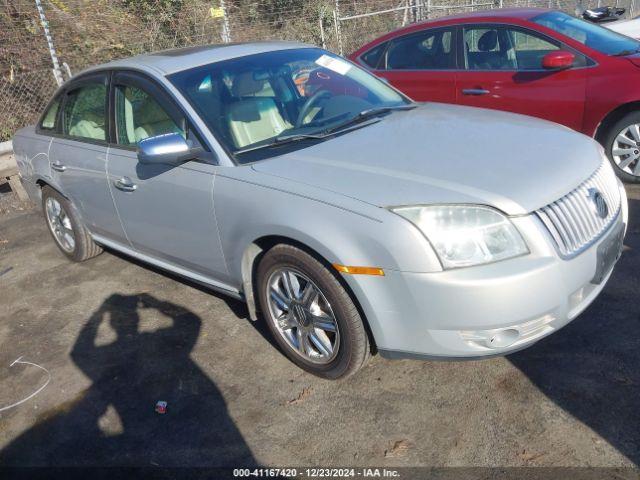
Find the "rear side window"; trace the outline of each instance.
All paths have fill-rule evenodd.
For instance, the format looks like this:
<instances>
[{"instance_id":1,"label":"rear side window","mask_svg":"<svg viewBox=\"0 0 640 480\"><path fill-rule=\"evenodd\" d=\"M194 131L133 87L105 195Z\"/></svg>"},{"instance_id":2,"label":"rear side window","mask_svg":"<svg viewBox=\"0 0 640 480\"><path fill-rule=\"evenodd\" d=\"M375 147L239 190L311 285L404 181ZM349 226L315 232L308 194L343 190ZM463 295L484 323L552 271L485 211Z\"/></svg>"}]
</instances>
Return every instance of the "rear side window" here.
<instances>
[{"instance_id":1,"label":"rear side window","mask_svg":"<svg viewBox=\"0 0 640 480\"><path fill-rule=\"evenodd\" d=\"M374 69L378 68L382 56L389 42L385 42L381 44L366 52L360 56L360 60L366 65L371 68Z\"/></svg>"},{"instance_id":2,"label":"rear side window","mask_svg":"<svg viewBox=\"0 0 640 480\"><path fill-rule=\"evenodd\" d=\"M453 33L451 29L439 29L426 31L397 39L391 42L386 55L386 70L443 70L455 68L455 56L453 46Z\"/></svg>"},{"instance_id":3,"label":"rear side window","mask_svg":"<svg viewBox=\"0 0 640 480\"><path fill-rule=\"evenodd\" d=\"M106 141L107 86L102 82L96 81L95 84L87 84L68 93L63 112L63 134L76 138L102 141Z\"/></svg>"},{"instance_id":4,"label":"rear side window","mask_svg":"<svg viewBox=\"0 0 640 480\"><path fill-rule=\"evenodd\" d=\"M170 133L179 133L184 137L185 133L176 123L156 99L148 93L140 88L133 86L118 86L116 92L116 119L118 143L127 146L135 146L140 141L149 137Z\"/></svg>"},{"instance_id":5,"label":"rear side window","mask_svg":"<svg viewBox=\"0 0 640 480\"><path fill-rule=\"evenodd\" d=\"M47 130L54 130L56 127L56 122L57 116L60 106L61 100L61 96L58 96L50 105L48 109L43 116L41 121L40 128Z\"/></svg>"}]
</instances>

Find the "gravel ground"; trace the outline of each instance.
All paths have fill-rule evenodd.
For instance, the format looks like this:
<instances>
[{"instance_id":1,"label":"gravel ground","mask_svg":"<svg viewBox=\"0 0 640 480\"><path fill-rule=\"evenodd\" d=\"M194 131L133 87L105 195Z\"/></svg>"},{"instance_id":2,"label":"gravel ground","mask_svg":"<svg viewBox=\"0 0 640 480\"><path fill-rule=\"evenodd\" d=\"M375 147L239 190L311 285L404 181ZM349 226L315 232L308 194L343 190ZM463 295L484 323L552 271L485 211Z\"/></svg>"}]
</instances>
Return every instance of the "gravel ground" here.
<instances>
[{"instance_id":1,"label":"gravel ground","mask_svg":"<svg viewBox=\"0 0 640 480\"><path fill-rule=\"evenodd\" d=\"M23 362L33 362L49 371L51 380L41 392L19 406L0 412L0 465L192 465L477 466L637 466L640 461L640 335L638 291L640 276L640 188L629 188L631 217L624 255L605 290L590 308L569 326L525 351L503 358L466 362L387 361L376 356L355 378L339 382L322 381L297 369L273 345L262 324L249 322L245 306L110 252L82 264L71 264L58 252L39 213L9 205L0 197L0 344L0 408L25 398L50 378L41 368ZM159 399L169 402L166 415L155 414L154 407Z\"/></svg>"},{"instance_id":2,"label":"gravel ground","mask_svg":"<svg viewBox=\"0 0 640 480\"><path fill-rule=\"evenodd\" d=\"M12 215L14 214L31 210L32 206L30 203L21 202L12 192L8 183L2 183L0 186L0 218L4 216Z\"/></svg>"}]
</instances>

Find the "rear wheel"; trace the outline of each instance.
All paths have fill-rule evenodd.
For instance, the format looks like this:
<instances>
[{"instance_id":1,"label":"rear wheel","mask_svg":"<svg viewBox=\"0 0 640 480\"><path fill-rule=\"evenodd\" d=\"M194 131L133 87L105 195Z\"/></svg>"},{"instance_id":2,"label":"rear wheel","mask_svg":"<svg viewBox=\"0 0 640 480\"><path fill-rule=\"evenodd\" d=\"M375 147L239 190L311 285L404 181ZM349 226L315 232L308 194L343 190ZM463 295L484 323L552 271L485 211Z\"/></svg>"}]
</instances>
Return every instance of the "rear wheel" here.
<instances>
[{"instance_id":1,"label":"rear wheel","mask_svg":"<svg viewBox=\"0 0 640 480\"><path fill-rule=\"evenodd\" d=\"M102 248L95 244L88 231L84 226L71 202L51 187L45 186L42 190L42 206L49 230L57 246L69 259L80 262L93 257L102 252Z\"/></svg>"},{"instance_id":2,"label":"rear wheel","mask_svg":"<svg viewBox=\"0 0 640 480\"><path fill-rule=\"evenodd\" d=\"M604 142L604 148L617 174L623 181L633 183L640 183L640 112L631 112L614 124L609 130Z\"/></svg>"},{"instance_id":3,"label":"rear wheel","mask_svg":"<svg viewBox=\"0 0 640 480\"><path fill-rule=\"evenodd\" d=\"M315 258L299 248L289 245L277 245L266 253L259 265L257 274L258 292L262 312L275 339L286 355L300 367L320 377L334 379L347 377L360 369L369 357L369 343L365 329L357 308L335 274Z\"/></svg>"}]
</instances>

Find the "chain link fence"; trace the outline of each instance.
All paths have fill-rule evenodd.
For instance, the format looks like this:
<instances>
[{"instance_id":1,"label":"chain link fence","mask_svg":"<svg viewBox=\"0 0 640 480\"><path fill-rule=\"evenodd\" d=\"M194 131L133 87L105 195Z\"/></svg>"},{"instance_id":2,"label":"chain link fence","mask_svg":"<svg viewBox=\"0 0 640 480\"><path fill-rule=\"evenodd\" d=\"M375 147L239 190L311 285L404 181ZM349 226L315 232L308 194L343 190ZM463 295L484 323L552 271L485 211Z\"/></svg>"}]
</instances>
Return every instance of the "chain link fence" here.
<instances>
[{"instance_id":1,"label":"chain link fence","mask_svg":"<svg viewBox=\"0 0 640 480\"><path fill-rule=\"evenodd\" d=\"M279 39L300 41L321 46L346 55L366 42L388 31L410 23L451 14L501 7L540 7L561 9L575 15L577 9L605 5L615 5L627 8L627 16L635 14L635 0L621 0L606 2L602 0L212 0L0 0L0 141L9 139L18 128L35 121L58 84L53 69L63 78L90 65L139 53L177 47L213 43ZM49 39L55 48L54 53L50 48Z\"/></svg>"},{"instance_id":2,"label":"chain link fence","mask_svg":"<svg viewBox=\"0 0 640 480\"><path fill-rule=\"evenodd\" d=\"M51 97L57 85L50 68L0 77L0 142L9 139L17 129L35 121Z\"/></svg>"}]
</instances>

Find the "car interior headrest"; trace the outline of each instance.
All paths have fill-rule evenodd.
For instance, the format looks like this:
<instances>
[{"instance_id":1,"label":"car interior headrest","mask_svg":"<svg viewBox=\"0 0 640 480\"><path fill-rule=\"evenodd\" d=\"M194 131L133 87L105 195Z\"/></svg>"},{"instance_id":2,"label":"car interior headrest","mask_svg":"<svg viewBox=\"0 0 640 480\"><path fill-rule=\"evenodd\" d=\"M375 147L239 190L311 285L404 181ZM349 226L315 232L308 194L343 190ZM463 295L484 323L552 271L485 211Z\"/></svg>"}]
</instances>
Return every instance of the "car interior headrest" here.
<instances>
[{"instance_id":1,"label":"car interior headrest","mask_svg":"<svg viewBox=\"0 0 640 480\"><path fill-rule=\"evenodd\" d=\"M478 50L485 52L491 51L496 49L497 45L498 36L496 30L489 30L483 34L480 38L478 42Z\"/></svg>"},{"instance_id":2,"label":"car interior headrest","mask_svg":"<svg viewBox=\"0 0 640 480\"><path fill-rule=\"evenodd\" d=\"M145 124L148 124L166 121L169 118L165 110L151 97L147 97L140 106L137 115L139 119L144 119Z\"/></svg>"},{"instance_id":3,"label":"car interior headrest","mask_svg":"<svg viewBox=\"0 0 640 480\"><path fill-rule=\"evenodd\" d=\"M235 97L251 96L263 90L266 78L255 74L254 71L240 73L234 78L232 88L232 95Z\"/></svg>"}]
</instances>

